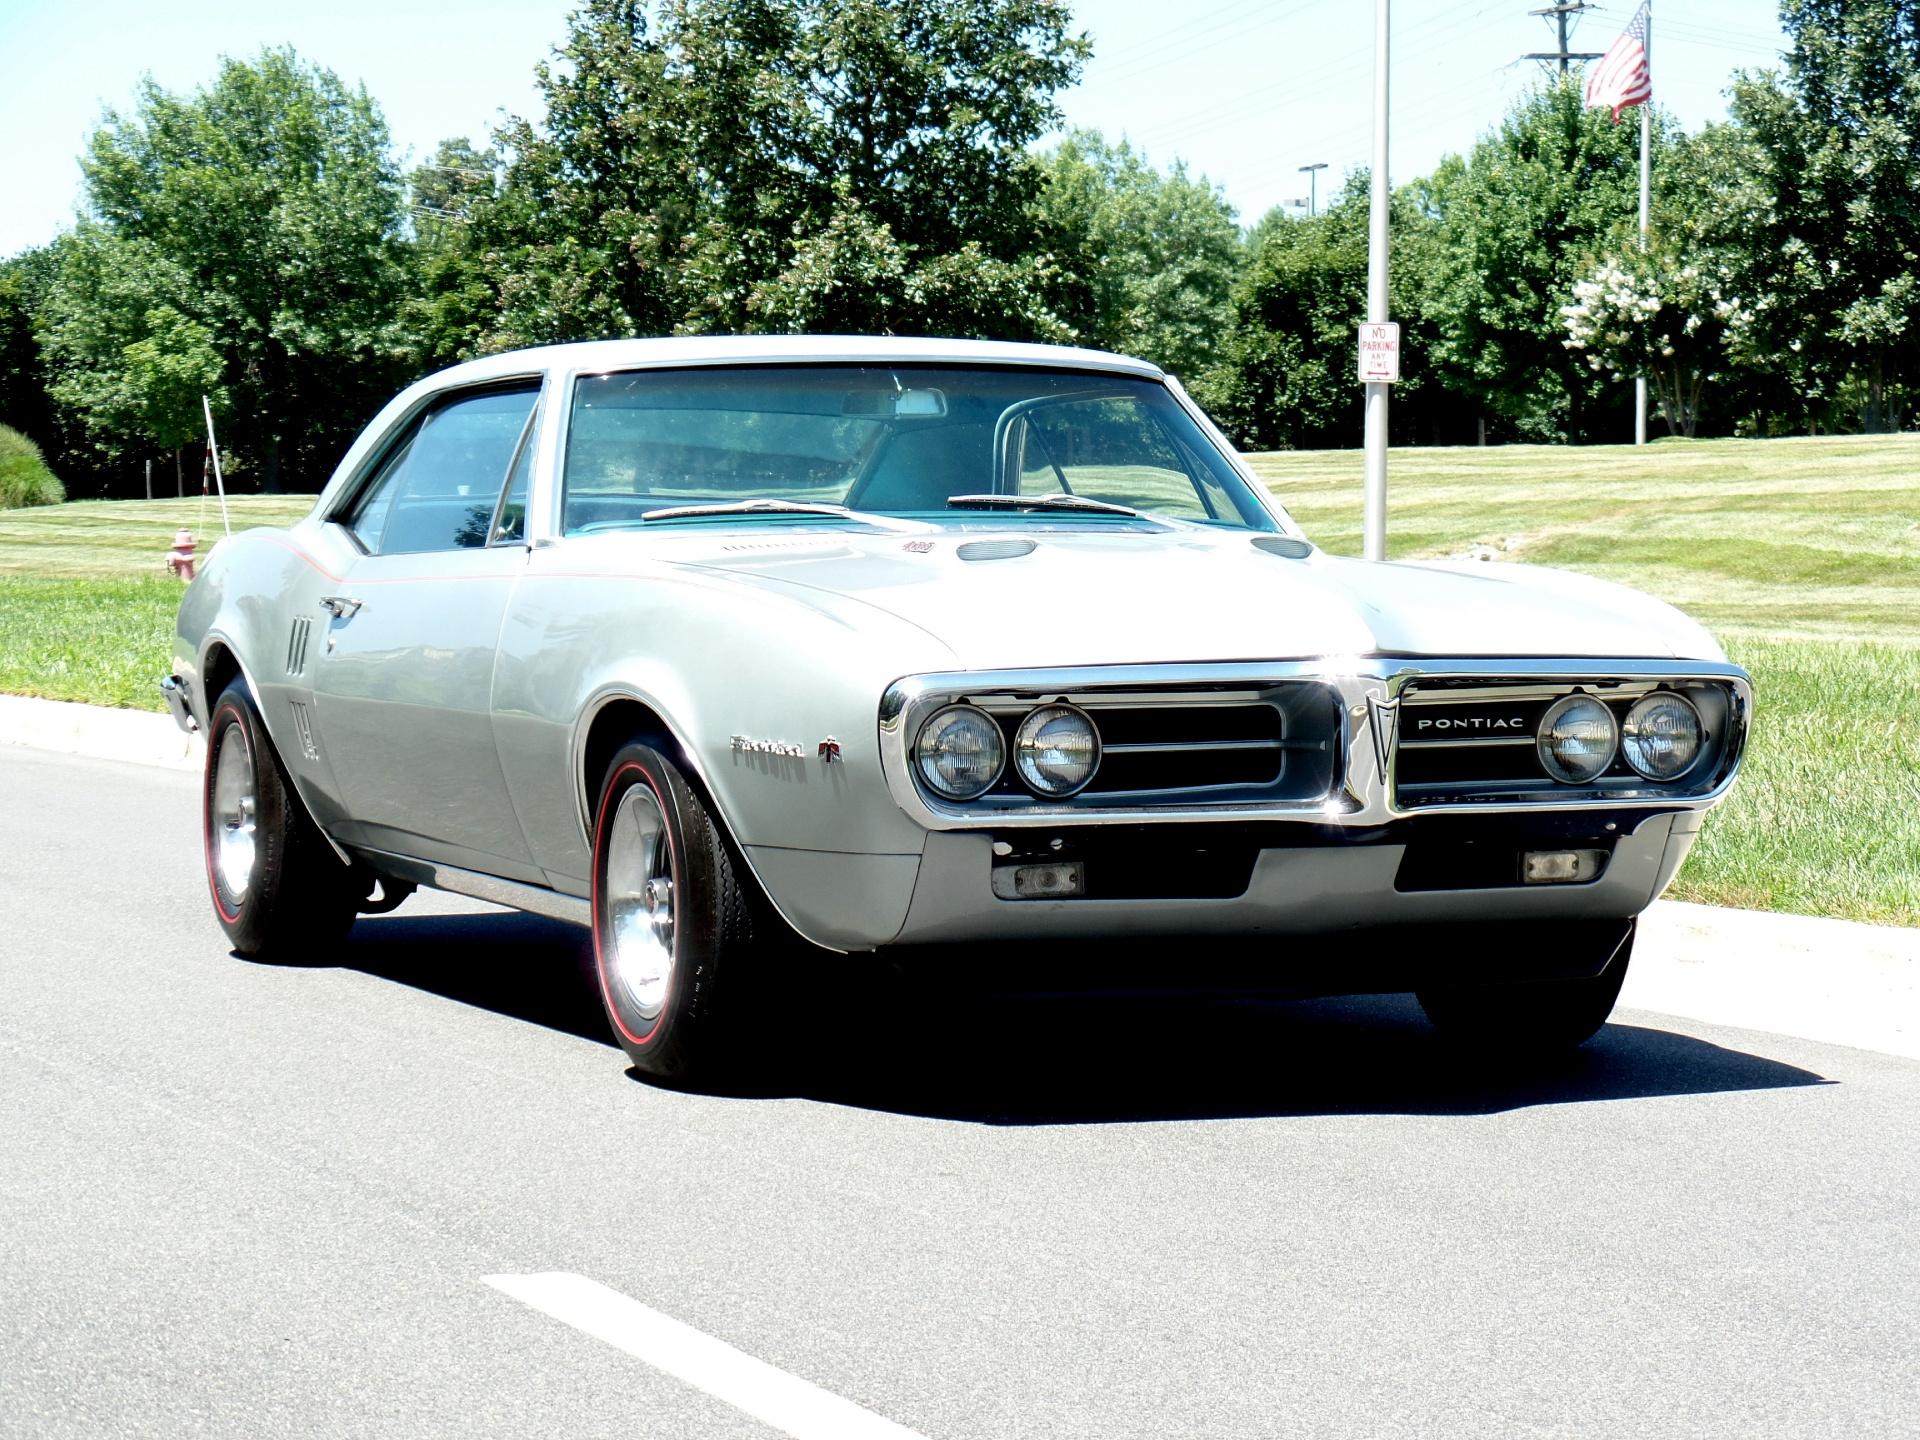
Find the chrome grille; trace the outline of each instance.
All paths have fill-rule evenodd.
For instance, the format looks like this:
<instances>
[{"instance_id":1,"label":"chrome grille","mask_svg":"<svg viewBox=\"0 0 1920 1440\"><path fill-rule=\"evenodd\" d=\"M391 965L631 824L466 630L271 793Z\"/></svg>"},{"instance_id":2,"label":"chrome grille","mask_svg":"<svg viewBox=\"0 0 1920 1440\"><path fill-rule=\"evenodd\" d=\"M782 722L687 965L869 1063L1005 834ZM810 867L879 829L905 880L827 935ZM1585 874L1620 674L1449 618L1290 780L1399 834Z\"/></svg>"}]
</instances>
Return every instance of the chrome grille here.
<instances>
[{"instance_id":1,"label":"chrome grille","mask_svg":"<svg viewBox=\"0 0 1920 1440\"><path fill-rule=\"evenodd\" d=\"M1731 689L1724 681L1681 679L1588 679L1504 681L1477 677L1415 680L1402 690L1396 712L1393 781L1395 801L1403 807L1535 800L1546 803L1578 798L1683 798L1715 789L1736 759L1741 730ZM1654 783L1637 776L1619 755L1601 776L1587 785L1564 785L1550 777L1539 758L1535 734L1542 715L1555 701L1579 691L1589 694L1609 707L1618 723L1638 700L1660 689L1677 691L1693 701L1705 725L1705 744L1693 767L1674 782Z\"/></svg>"},{"instance_id":2,"label":"chrome grille","mask_svg":"<svg viewBox=\"0 0 1920 1440\"><path fill-rule=\"evenodd\" d=\"M1003 811L1039 807L1066 809L1175 802L1226 803L1316 800L1334 790L1340 753L1338 697L1328 686L1289 682L1250 688L1185 687L1154 691L1101 692L1043 691L970 695L964 698L992 716L1001 728L1010 756L1019 722L1037 705L1065 702L1087 711L1101 737L1101 761L1085 790L1066 801L1038 798L1025 788L1010 763L997 786L967 808Z\"/></svg>"}]
</instances>

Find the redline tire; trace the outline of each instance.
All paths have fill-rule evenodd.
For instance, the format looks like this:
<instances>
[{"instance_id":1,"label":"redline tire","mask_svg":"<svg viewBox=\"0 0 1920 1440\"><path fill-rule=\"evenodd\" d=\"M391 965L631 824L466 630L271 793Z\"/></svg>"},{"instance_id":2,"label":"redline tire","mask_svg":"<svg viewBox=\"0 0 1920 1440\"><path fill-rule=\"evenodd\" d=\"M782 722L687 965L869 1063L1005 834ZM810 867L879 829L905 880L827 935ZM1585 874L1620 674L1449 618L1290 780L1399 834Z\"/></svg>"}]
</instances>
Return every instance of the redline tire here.
<instances>
[{"instance_id":1,"label":"redline tire","mask_svg":"<svg viewBox=\"0 0 1920 1440\"><path fill-rule=\"evenodd\" d=\"M306 813L283 770L244 681L235 680L218 698L209 717L207 753L202 790L203 850L214 911L235 952L252 960L309 962L329 959L353 923L357 907L350 868L341 863Z\"/></svg>"},{"instance_id":2,"label":"redline tire","mask_svg":"<svg viewBox=\"0 0 1920 1440\"><path fill-rule=\"evenodd\" d=\"M591 909L596 977L613 1031L637 1071L674 1083L714 1082L739 1073L745 1058L744 1016L752 996L758 946L767 929L755 892L705 803L672 760L643 743L629 743L614 756L602 786L593 829Z\"/></svg>"}]
</instances>

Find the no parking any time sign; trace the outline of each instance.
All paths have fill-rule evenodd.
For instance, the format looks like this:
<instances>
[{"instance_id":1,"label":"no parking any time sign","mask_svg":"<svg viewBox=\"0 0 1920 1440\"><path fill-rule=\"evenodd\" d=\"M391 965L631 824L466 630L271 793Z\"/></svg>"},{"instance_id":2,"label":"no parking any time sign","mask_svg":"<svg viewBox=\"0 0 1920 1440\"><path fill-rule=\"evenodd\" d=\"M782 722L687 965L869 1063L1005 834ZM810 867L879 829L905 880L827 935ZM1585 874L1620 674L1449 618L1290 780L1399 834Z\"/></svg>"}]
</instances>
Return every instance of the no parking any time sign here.
<instances>
[{"instance_id":1,"label":"no parking any time sign","mask_svg":"<svg viewBox=\"0 0 1920 1440\"><path fill-rule=\"evenodd\" d=\"M1400 379L1400 326L1396 323L1363 323L1359 325L1358 377L1362 383L1397 383Z\"/></svg>"}]
</instances>

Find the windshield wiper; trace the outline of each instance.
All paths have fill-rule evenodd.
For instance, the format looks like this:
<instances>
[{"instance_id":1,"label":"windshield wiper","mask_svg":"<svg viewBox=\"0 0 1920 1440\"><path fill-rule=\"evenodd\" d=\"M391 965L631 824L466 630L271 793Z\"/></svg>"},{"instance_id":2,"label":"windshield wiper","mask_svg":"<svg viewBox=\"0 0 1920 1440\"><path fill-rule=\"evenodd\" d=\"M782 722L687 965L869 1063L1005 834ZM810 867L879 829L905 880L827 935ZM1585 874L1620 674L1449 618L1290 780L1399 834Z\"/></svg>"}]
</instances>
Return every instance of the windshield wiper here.
<instances>
[{"instance_id":1,"label":"windshield wiper","mask_svg":"<svg viewBox=\"0 0 1920 1440\"><path fill-rule=\"evenodd\" d=\"M946 497L947 508L964 509L1004 509L1078 511L1111 514L1138 518L1142 512L1133 508L1069 494L1052 494L1028 496L1005 494L971 494Z\"/></svg>"},{"instance_id":2,"label":"windshield wiper","mask_svg":"<svg viewBox=\"0 0 1920 1440\"><path fill-rule=\"evenodd\" d=\"M735 514L777 513L816 514L848 519L871 520L877 519L840 505L824 502L803 502L769 498L758 498L734 502L719 502L664 508L644 512L640 518L647 521Z\"/></svg>"}]
</instances>

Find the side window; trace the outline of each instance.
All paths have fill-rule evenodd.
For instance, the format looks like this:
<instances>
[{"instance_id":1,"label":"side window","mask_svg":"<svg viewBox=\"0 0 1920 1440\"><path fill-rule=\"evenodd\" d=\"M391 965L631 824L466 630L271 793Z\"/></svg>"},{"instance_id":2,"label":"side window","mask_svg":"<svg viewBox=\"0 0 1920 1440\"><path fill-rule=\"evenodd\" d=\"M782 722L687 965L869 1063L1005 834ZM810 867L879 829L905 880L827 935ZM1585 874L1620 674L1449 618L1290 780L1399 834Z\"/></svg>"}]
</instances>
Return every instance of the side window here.
<instances>
[{"instance_id":1,"label":"side window","mask_svg":"<svg viewBox=\"0 0 1920 1440\"><path fill-rule=\"evenodd\" d=\"M395 448L352 509L345 522L368 551L381 554L417 553L487 545L510 465L514 463L538 394L538 385L527 384L456 395L430 408Z\"/></svg>"}]
</instances>

